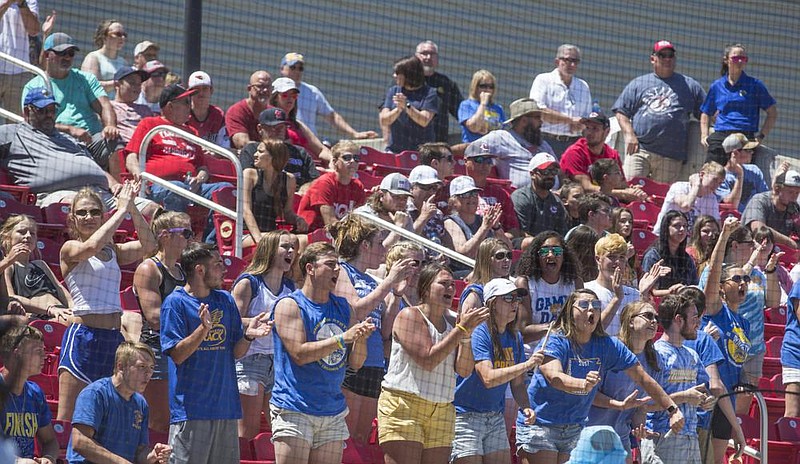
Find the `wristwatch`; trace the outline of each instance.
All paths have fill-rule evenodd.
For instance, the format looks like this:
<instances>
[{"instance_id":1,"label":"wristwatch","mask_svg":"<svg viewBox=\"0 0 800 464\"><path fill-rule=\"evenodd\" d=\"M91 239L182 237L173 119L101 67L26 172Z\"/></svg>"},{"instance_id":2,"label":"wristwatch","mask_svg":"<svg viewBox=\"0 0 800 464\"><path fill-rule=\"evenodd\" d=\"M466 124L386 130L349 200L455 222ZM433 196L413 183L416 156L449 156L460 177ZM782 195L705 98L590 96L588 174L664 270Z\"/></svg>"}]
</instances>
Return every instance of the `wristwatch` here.
<instances>
[{"instance_id":1,"label":"wristwatch","mask_svg":"<svg viewBox=\"0 0 800 464\"><path fill-rule=\"evenodd\" d=\"M677 412L677 408L674 404L670 406L669 406L666 410L670 416Z\"/></svg>"},{"instance_id":2,"label":"wristwatch","mask_svg":"<svg viewBox=\"0 0 800 464\"><path fill-rule=\"evenodd\" d=\"M411 103L409 102L406 103L406 108L408 109L412 107Z\"/></svg>"}]
</instances>

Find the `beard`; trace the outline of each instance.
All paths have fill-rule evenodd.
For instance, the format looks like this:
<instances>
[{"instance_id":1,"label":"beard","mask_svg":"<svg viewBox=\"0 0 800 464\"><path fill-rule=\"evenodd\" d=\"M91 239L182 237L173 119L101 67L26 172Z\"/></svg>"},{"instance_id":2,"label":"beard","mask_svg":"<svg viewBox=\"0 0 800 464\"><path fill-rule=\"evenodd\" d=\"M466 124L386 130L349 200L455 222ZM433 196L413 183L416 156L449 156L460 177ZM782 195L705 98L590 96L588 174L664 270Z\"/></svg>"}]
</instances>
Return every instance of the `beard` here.
<instances>
[{"instance_id":1,"label":"beard","mask_svg":"<svg viewBox=\"0 0 800 464\"><path fill-rule=\"evenodd\" d=\"M523 131L522 136L525 140L533 145L538 147L541 143L541 132L540 128L530 124L525 127Z\"/></svg>"},{"instance_id":2,"label":"beard","mask_svg":"<svg viewBox=\"0 0 800 464\"><path fill-rule=\"evenodd\" d=\"M686 340L696 340L697 338L697 332L696 330L692 330L687 327L684 327L681 331L681 336Z\"/></svg>"},{"instance_id":3,"label":"beard","mask_svg":"<svg viewBox=\"0 0 800 464\"><path fill-rule=\"evenodd\" d=\"M549 178L544 178L540 180L535 180L534 183L537 188L544 190L548 190L548 191L553 189L555 185L555 177L547 177Z\"/></svg>"}]
</instances>

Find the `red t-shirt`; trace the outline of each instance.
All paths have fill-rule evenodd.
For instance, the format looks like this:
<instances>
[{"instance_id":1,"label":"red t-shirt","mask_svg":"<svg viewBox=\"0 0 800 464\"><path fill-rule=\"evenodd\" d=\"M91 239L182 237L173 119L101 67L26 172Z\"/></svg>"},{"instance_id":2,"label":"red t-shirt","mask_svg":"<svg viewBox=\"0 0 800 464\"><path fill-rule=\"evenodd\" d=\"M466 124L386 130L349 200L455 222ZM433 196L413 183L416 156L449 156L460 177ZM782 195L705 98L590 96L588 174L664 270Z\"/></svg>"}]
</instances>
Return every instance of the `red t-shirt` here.
<instances>
[{"instance_id":1,"label":"red t-shirt","mask_svg":"<svg viewBox=\"0 0 800 464\"><path fill-rule=\"evenodd\" d=\"M599 155L593 154L589 149L586 139L583 137L565 150L560 159L560 168L571 178L577 175L586 175L590 177L589 168L593 162L599 159L608 158L616 160L622 174L622 166L619 153L608 145L604 144L603 152Z\"/></svg>"},{"instance_id":2,"label":"red t-shirt","mask_svg":"<svg viewBox=\"0 0 800 464\"><path fill-rule=\"evenodd\" d=\"M189 171L195 176L197 168L202 167L202 149L198 146L189 142L171 133L163 132L156 135L151 141L148 147L147 153L146 170L150 173L167 180L183 180ZM125 147L125 153L134 152L138 153L143 139L150 130L159 125L169 125L174 126L193 134L197 136L197 131L191 126L174 124L162 116L143 118L137 127L131 139Z\"/></svg>"},{"instance_id":3,"label":"red t-shirt","mask_svg":"<svg viewBox=\"0 0 800 464\"><path fill-rule=\"evenodd\" d=\"M320 206L325 205L333 206L336 219L344 217L347 213L364 204L366 200L363 184L357 179L352 179L350 183L345 185L339 183L334 172L326 172L317 179L301 199L298 209L298 213L309 225L309 233L324 226L324 222L320 213Z\"/></svg>"},{"instance_id":4,"label":"red t-shirt","mask_svg":"<svg viewBox=\"0 0 800 464\"><path fill-rule=\"evenodd\" d=\"M308 149L309 142L304 133L296 123L289 121L287 124L287 135L290 141L293 145L297 145L302 147L307 150L314 159L318 159L318 157L312 153L312 151Z\"/></svg>"},{"instance_id":5,"label":"red t-shirt","mask_svg":"<svg viewBox=\"0 0 800 464\"><path fill-rule=\"evenodd\" d=\"M480 192L479 199L478 214L484 215L489 206L499 203L502 207L501 222L504 231L508 231L519 228L518 220L509 192L497 184L487 183L482 192Z\"/></svg>"},{"instance_id":6,"label":"red t-shirt","mask_svg":"<svg viewBox=\"0 0 800 464\"><path fill-rule=\"evenodd\" d=\"M198 132L199 136L207 140L212 140L209 135L215 139L220 130L225 126L225 117L223 111L218 107L210 104L209 108L209 112L205 121L199 122L192 111L186 124L191 127L195 128Z\"/></svg>"},{"instance_id":7,"label":"red t-shirt","mask_svg":"<svg viewBox=\"0 0 800 464\"><path fill-rule=\"evenodd\" d=\"M246 98L230 106L225 115L225 123L228 136L232 139L235 134L240 133L247 133L249 137L250 141L261 141L258 131L258 115L255 115L247 103Z\"/></svg>"}]
</instances>

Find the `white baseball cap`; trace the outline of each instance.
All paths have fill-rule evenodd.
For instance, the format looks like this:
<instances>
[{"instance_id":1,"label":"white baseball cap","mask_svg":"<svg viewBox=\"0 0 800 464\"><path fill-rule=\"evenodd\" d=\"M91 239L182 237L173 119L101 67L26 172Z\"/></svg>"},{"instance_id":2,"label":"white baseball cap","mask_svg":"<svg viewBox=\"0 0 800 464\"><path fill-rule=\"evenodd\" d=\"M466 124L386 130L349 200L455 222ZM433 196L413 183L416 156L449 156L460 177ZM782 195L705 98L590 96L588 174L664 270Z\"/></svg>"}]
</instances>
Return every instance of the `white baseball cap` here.
<instances>
[{"instance_id":1,"label":"white baseball cap","mask_svg":"<svg viewBox=\"0 0 800 464\"><path fill-rule=\"evenodd\" d=\"M391 173L383 178L380 184L380 190L389 192L394 195L411 195L411 184L408 179L403 174L397 173Z\"/></svg>"},{"instance_id":2,"label":"white baseball cap","mask_svg":"<svg viewBox=\"0 0 800 464\"><path fill-rule=\"evenodd\" d=\"M540 169L546 169L550 166L554 164L558 165L557 159L552 155L548 153L544 152L540 152L533 156L529 163L529 171L533 172L532 171Z\"/></svg>"},{"instance_id":3,"label":"white baseball cap","mask_svg":"<svg viewBox=\"0 0 800 464\"><path fill-rule=\"evenodd\" d=\"M484 287L483 293L484 301L487 301L493 297L498 296L503 296L515 292L521 296L525 296L529 293L526 289L517 287L509 278L496 278L489 281Z\"/></svg>"},{"instance_id":4,"label":"white baseball cap","mask_svg":"<svg viewBox=\"0 0 800 464\"><path fill-rule=\"evenodd\" d=\"M483 189L477 187L475 183L473 178L469 176L458 176L451 181L449 187L449 192L451 196L455 196L464 194L475 191L482 191Z\"/></svg>"},{"instance_id":5,"label":"white baseball cap","mask_svg":"<svg viewBox=\"0 0 800 464\"><path fill-rule=\"evenodd\" d=\"M430 185L443 182L438 177L437 171L432 167L425 165L418 165L410 171L409 180L412 184L417 184Z\"/></svg>"},{"instance_id":6,"label":"white baseball cap","mask_svg":"<svg viewBox=\"0 0 800 464\"><path fill-rule=\"evenodd\" d=\"M205 72L201 71L196 71L191 74L188 80L188 89L192 89L201 86L206 86L213 87L212 80L209 75Z\"/></svg>"}]
</instances>

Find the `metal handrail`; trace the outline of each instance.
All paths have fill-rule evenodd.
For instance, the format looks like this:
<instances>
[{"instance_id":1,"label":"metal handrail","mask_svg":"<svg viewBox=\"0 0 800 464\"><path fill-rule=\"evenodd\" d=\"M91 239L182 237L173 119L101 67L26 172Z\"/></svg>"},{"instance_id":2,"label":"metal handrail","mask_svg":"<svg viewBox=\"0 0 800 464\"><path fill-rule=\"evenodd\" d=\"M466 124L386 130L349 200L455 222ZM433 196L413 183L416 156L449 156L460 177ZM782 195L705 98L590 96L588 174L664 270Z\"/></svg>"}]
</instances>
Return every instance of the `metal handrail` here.
<instances>
[{"instance_id":1,"label":"metal handrail","mask_svg":"<svg viewBox=\"0 0 800 464\"><path fill-rule=\"evenodd\" d=\"M30 63L0 51L0 59L4 60L36 74L43 79L46 88L51 96L53 95L52 84L50 79L44 70Z\"/></svg>"},{"instance_id":2,"label":"metal handrail","mask_svg":"<svg viewBox=\"0 0 800 464\"><path fill-rule=\"evenodd\" d=\"M413 242L423 245L424 247L432 249L450 258L460 262L472 268L475 268L475 260L447 248L439 244L429 240L411 231L409 231L390 222L384 220L371 213L364 211L353 211L362 217L379 225L384 228L389 230Z\"/></svg>"},{"instance_id":3,"label":"metal handrail","mask_svg":"<svg viewBox=\"0 0 800 464\"><path fill-rule=\"evenodd\" d=\"M768 453L769 425L767 413L767 406L761 391L754 391L753 394L759 410L760 446L760 450L757 450L749 446L745 446L744 453L745 454L759 460L763 464L768 464ZM728 443L728 447L735 448L735 443L731 438Z\"/></svg>"},{"instance_id":4,"label":"metal handrail","mask_svg":"<svg viewBox=\"0 0 800 464\"><path fill-rule=\"evenodd\" d=\"M150 130L145 136L139 149L139 157L141 176L144 180L152 182L213 211L215 211L235 220L234 255L238 258L242 258L243 219L243 215L239 214L243 208L243 176L241 164L237 156L228 150L174 126L168 125L159 125ZM173 184L152 174L146 172L146 159L147 149L154 136L162 132L170 132L206 149L207 151L219 154L232 162L235 168L237 181L236 190L236 210L234 211L206 199L201 196ZM141 189L140 196L145 196L145 189Z\"/></svg>"},{"instance_id":5,"label":"metal handrail","mask_svg":"<svg viewBox=\"0 0 800 464\"><path fill-rule=\"evenodd\" d=\"M7 110L3 108L0 108L0 116L15 123L20 123L24 121L23 117L11 111Z\"/></svg>"}]
</instances>

